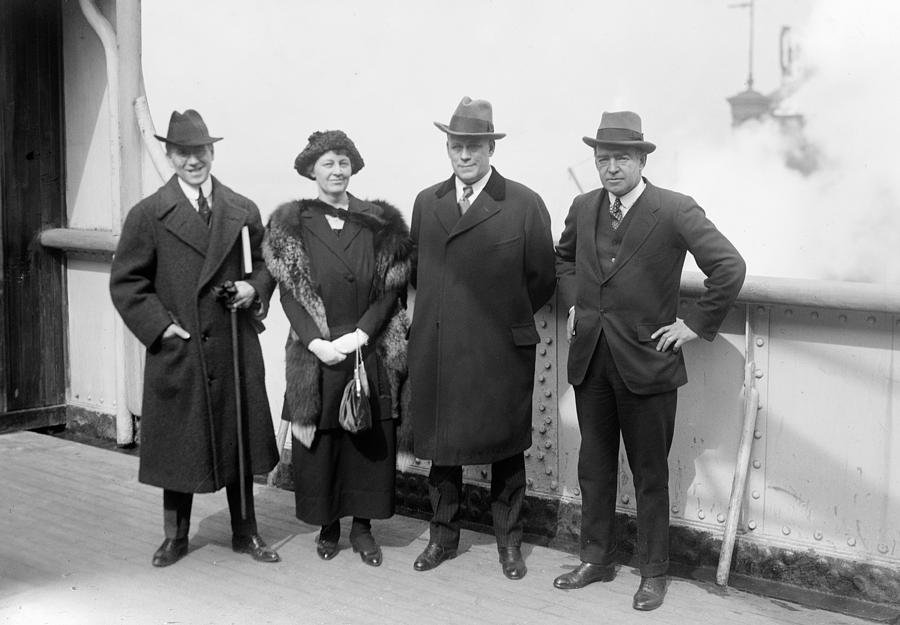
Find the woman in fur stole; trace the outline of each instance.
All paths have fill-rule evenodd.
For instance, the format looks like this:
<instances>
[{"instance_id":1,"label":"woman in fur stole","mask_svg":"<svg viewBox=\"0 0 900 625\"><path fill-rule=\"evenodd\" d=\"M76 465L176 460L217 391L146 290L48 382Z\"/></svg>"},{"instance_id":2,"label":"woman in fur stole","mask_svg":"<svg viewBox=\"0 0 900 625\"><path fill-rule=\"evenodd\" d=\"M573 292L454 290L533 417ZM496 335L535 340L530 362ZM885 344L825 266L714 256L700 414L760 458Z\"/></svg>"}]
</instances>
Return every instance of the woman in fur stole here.
<instances>
[{"instance_id":1,"label":"woman in fur stole","mask_svg":"<svg viewBox=\"0 0 900 625\"><path fill-rule=\"evenodd\" d=\"M283 419L291 421L293 438L292 459L297 518L322 527L316 541L318 556L327 561L337 555L341 517L353 516L349 543L367 565L380 566L383 552L372 536L370 520L388 518L393 514L400 389L406 378L406 315L403 306L410 269L411 242L407 225L399 211L385 202L366 202L347 193L349 178L365 165L353 142L341 131L314 132L295 162L295 169L318 184L318 198L295 201L280 206L271 216L262 248L270 273L278 280L282 305L292 327L286 346L286 391ZM361 346L370 388L372 429L353 434L340 428L338 416L343 389L353 373L357 345Z\"/></svg>"}]
</instances>

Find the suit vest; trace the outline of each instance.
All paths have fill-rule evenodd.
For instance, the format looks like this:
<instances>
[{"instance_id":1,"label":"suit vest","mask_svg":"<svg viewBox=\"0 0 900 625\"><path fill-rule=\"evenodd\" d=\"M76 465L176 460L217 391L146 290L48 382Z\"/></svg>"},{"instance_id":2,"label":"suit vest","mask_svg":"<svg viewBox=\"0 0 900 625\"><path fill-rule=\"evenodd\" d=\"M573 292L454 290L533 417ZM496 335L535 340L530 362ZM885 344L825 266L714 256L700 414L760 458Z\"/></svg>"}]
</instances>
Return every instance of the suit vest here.
<instances>
[{"instance_id":1,"label":"suit vest","mask_svg":"<svg viewBox=\"0 0 900 625\"><path fill-rule=\"evenodd\" d=\"M600 206L595 237L600 265L604 276L610 275L621 244L634 213L634 206L629 209L616 231L612 229L612 219L610 213L609 193L605 193Z\"/></svg>"}]
</instances>

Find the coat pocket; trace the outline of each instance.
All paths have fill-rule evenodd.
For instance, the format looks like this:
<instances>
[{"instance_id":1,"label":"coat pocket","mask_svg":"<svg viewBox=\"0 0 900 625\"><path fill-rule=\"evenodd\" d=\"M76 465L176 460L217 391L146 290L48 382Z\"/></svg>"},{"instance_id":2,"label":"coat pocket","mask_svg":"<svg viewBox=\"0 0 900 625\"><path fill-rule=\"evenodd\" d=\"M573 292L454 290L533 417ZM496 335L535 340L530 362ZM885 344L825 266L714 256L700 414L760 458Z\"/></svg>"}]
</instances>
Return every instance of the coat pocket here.
<instances>
[{"instance_id":1,"label":"coat pocket","mask_svg":"<svg viewBox=\"0 0 900 625\"><path fill-rule=\"evenodd\" d=\"M671 324L675 322L674 318L672 321L663 322L659 323L639 324L636 325L637 340L640 342L648 342L658 340L650 337L660 328Z\"/></svg>"},{"instance_id":2,"label":"coat pocket","mask_svg":"<svg viewBox=\"0 0 900 625\"><path fill-rule=\"evenodd\" d=\"M500 249L516 246L523 237L519 235L514 237L495 242L490 245L491 249L495 250Z\"/></svg>"},{"instance_id":3,"label":"coat pocket","mask_svg":"<svg viewBox=\"0 0 900 625\"><path fill-rule=\"evenodd\" d=\"M540 337L533 323L527 324L515 325L510 327L514 344L517 346L524 346L535 345L540 342Z\"/></svg>"}]
</instances>

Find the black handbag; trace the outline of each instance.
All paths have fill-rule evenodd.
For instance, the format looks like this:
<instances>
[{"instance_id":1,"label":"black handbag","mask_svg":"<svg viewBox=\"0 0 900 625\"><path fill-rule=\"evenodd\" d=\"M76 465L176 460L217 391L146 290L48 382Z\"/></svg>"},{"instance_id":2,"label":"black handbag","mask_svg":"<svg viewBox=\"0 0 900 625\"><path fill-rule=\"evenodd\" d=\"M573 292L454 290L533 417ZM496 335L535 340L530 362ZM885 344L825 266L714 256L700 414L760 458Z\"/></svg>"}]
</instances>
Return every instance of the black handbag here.
<instances>
[{"instance_id":1,"label":"black handbag","mask_svg":"<svg viewBox=\"0 0 900 625\"><path fill-rule=\"evenodd\" d=\"M357 433L370 429L372 425L372 411L369 399L369 386L361 351L358 346L356 350L356 364L354 370L353 378L349 380L343 392L339 410L339 423L344 430L353 433Z\"/></svg>"}]
</instances>

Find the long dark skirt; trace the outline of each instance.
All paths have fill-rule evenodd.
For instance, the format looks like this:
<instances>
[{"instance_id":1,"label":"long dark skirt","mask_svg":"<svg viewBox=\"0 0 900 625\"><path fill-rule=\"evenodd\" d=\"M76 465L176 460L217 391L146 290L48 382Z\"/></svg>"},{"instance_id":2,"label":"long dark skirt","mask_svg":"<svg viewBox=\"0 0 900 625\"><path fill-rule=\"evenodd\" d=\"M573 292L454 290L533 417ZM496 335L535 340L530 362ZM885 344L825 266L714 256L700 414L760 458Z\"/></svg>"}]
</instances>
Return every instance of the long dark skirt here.
<instances>
[{"instance_id":1,"label":"long dark skirt","mask_svg":"<svg viewBox=\"0 0 900 625\"><path fill-rule=\"evenodd\" d=\"M349 516L373 519L385 519L393 515L395 502L396 424L393 419L375 421L372 429L363 433L351 434L341 429L317 430L312 449L307 449L294 437L292 449L292 467L295 490L296 516L307 524L326 525L339 518Z\"/></svg>"}]
</instances>

